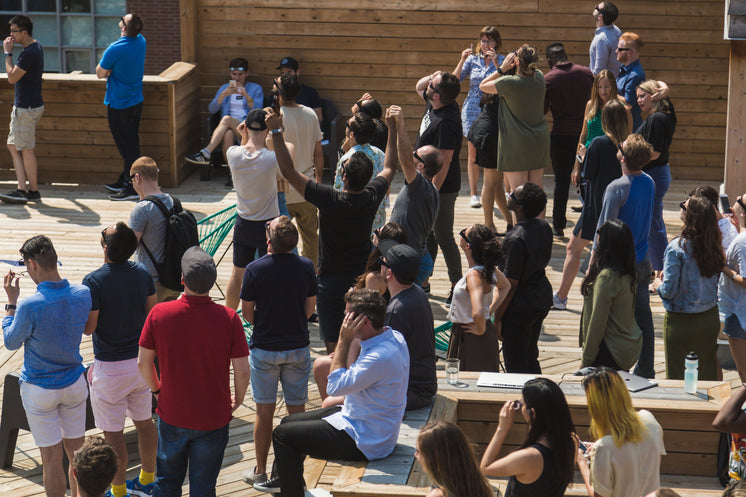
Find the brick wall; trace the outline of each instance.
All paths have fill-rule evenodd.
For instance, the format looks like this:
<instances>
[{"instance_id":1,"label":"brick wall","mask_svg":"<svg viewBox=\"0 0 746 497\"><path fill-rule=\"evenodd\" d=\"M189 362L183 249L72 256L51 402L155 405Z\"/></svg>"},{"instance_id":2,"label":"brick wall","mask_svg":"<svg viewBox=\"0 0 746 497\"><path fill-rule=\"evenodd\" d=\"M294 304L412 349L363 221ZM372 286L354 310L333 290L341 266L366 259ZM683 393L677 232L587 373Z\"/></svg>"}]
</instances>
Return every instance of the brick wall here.
<instances>
[{"instance_id":1,"label":"brick wall","mask_svg":"<svg viewBox=\"0 0 746 497\"><path fill-rule=\"evenodd\" d=\"M148 46L145 64L145 74L154 75L159 74L173 63L180 60L180 33L179 0L127 0L127 11L137 13L143 19L144 25L143 34L146 38Z\"/></svg>"}]
</instances>

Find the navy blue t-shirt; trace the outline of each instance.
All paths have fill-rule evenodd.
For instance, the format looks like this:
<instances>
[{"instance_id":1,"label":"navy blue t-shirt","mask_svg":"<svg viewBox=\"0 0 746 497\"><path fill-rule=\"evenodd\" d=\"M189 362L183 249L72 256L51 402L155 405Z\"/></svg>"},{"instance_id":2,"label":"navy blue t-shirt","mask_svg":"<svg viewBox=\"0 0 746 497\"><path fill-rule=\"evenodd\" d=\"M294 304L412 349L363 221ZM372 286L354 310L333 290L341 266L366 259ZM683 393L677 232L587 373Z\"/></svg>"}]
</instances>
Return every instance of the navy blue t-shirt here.
<instances>
[{"instance_id":1,"label":"navy blue t-shirt","mask_svg":"<svg viewBox=\"0 0 746 497\"><path fill-rule=\"evenodd\" d=\"M296 350L310 345L305 306L306 298L317 295L317 282L313 264L309 259L290 253L283 254L267 254L246 266L240 297L245 301L254 302L255 306L253 332L249 343L250 349L257 348L270 351Z\"/></svg>"},{"instance_id":2,"label":"navy blue t-shirt","mask_svg":"<svg viewBox=\"0 0 746 497\"><path fill-rule=\"evenodd\" d=\"M92 337L95 359L106 362L121 361L138 357L140 335L147 315L146 306L147 298L156 293L151 273L141 264L129 261L121 264L107 263L84 278L82 284L90 288L92 304L91 311L99 311L98 324Z\"/></svg>"},{"instance_id":3,"label":"navy blue t-shirt","mask_svg":"<svg viewBox=\"0 0 746 497\"><path fill-rule=\"evenodd\" d=\"M33 42L24 48L16 63L18 67L27 72L15 83L15 106L19 108L36 108L43 105L43 101L41 92L42 86L43 62L43 51L41 45L37 42Z\"/></svg>"}]
</instances>

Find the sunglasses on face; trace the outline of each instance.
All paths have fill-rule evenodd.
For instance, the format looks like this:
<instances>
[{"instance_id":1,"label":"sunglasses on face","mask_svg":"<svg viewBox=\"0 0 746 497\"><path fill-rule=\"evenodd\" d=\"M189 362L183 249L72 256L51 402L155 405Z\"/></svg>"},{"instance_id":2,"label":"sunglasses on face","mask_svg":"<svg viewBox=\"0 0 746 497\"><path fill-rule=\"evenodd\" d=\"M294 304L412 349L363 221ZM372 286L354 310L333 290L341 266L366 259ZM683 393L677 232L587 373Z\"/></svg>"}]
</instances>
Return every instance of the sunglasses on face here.
<instances>
[{"instance_id":1,"label":"sunglasses on face","mask_svg":"<svg viewBox=\"0 0 746 497\"><path fill-rule=\"evenodd\" d=\"M470 241L466 234L468 228L463 228L459 233L460 237L468 243L466 244L470 244Z\"/></svg>"},{"instance_id":2,"label":"sunglasses on face","mask_svg":"<svg viewBox=\"0 0 746 497\"><path fill-rule=\"evenodd\" d=\"M625 154L623 150L623 145L621 142L617 147L622 157L625 161L627 160L627 156Z\"/></svg>"},{"instance_id":3,"label":"sunglasses on face","mask_svg":"<svg viewBox=\"0 0 746 497\"><path fill-rule=\"evenodd\" d=\"M679 205L680 209L686 211L686 201L682 201Z\"/></svg>"},{"instance_id":4,"label":"sunglasses on face","mask_svg":"<svg viewBox=\"0 0 746 497\"><path fill-rule=\"evenodd\" d=\"M377 261L380 265L385 267L390 268L389 264L385 261L383 256L379 256Z\"/></svg>"},{"instance_id":5,"label":"sunglasses on face","mask_svg":"<svg viewBox=\"0 0 746 497\"><path fill-rule=\"evenodd\" d=\"M632 49L630 48L616 48L617 52L621 52L632 51Z\"/></svg>"},{"instance_id":6,"label":"sunglasses on face","mask_svg":"<svg viewBox=\"0 0 746 497\"><path fill-rule=\"evenodd\" d=\"M413 157L418 161L424 164L424 160L417 154L417 151L414 151L413 153Z\"/></svg>"}]
</instances>

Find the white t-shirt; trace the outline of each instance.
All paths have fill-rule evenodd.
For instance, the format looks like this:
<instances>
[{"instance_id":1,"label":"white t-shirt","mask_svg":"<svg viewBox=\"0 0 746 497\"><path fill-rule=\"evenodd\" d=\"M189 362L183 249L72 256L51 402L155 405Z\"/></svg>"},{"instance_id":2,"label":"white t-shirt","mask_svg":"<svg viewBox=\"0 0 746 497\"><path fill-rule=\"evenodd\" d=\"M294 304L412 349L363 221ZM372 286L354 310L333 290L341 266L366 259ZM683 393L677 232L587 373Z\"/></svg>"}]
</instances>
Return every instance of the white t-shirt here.
<instances>
[{"instance_id":1,"label":"white t-shirt","mask_svg":"<svg viewBox=\"0 0 746 497\"><path fill-rule=\"evenodd\" d=\"M718 226L721 232L722 236L722 244L725 251L727 251L732 241L737 237L739 233L737 229L726 216L718 220Z\"/></svg>"},{"instance_id":2,"label":"white t-shirt","mask_svg":"<svg viewBox=\"0 0 746 497\"><path fill-rule=\"evenodd\" d=\"M596 442L591 450L591 483L595 492L603 497L641 497L655 491L660 487L660 456L666 454L663 441L662 429L652 414L645 410L641 410L637 413L647 432L642 441L635 443L628 442L619 447L615 445L611 436L605 436Z\"/></svg>"},{"instance_id":3,"label":"white t-shirt","mask_svg":"<svg viewBox=\"0 0 746 497\"><path fill-rule=\"evenodd\" d=\"M314 152L316 145L323 137L317 115L311 108L301 105L295 107L281 106L281 112L283 119L285 141L292 143L295 147L294 166L296 170L310 179L314 179ZM305 201L303 192L297 192L294 188L290 188L286 195L286 204L293 204Z\"/></svg>"},{"instance_id":4,"label":"white t-shirt","mask_svg":"<svg viewBox=\"0 0 746 497\"><path fill-rule=\"evenodd\" d=\"M247 114L244 105L244 96L236 94L233 94L228 97L229 99L229 115L233 118L241 121L245 119Z\"/></svg>"},{"instance_id":5,"label":"white t-shirt","mask_svg":"<svg viewBox=\"0 0 746 497\"><path fill-rule=\"evenodd\" d=\"M276 175L279 171L275 153L265 148L253 153L241 146L231 146L227 152L227 161L231 171L237 198L237 212L240 217L247 220L256 221L268 220L279 216L279 211L277 198Z\"/></svg>"}]
</instances>

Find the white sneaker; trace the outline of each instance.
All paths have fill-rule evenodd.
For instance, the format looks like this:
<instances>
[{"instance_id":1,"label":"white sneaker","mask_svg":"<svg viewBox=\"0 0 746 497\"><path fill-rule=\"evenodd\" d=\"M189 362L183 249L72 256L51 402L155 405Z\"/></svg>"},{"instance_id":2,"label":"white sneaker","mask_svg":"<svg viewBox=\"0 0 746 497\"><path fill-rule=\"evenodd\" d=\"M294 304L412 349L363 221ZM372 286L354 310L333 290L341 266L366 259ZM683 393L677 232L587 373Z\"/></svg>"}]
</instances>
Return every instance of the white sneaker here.
<instances>
[{"instance_id":1,"label":"white sneaker","mask_svg":"<svg viewBox=\"0 0 746 497\"><path fill-rule=\"evenodd\" d=\"M559 297L557 292L553 292L553 302L552 307L557 310L566 310L567 308L567 298L563 299Z\"/></svg>"},{"instance_id":2,"label":"white sneaker","mask_svg":"<svg viewBox=\"0 0 746 497\"><path fill-rule=\"evenodd\" d=\"M474 194L471 198L470 203L470 207L473 208L480 208L482 205L480 200L478 196Z\"/></svg>"}]
</instances>

